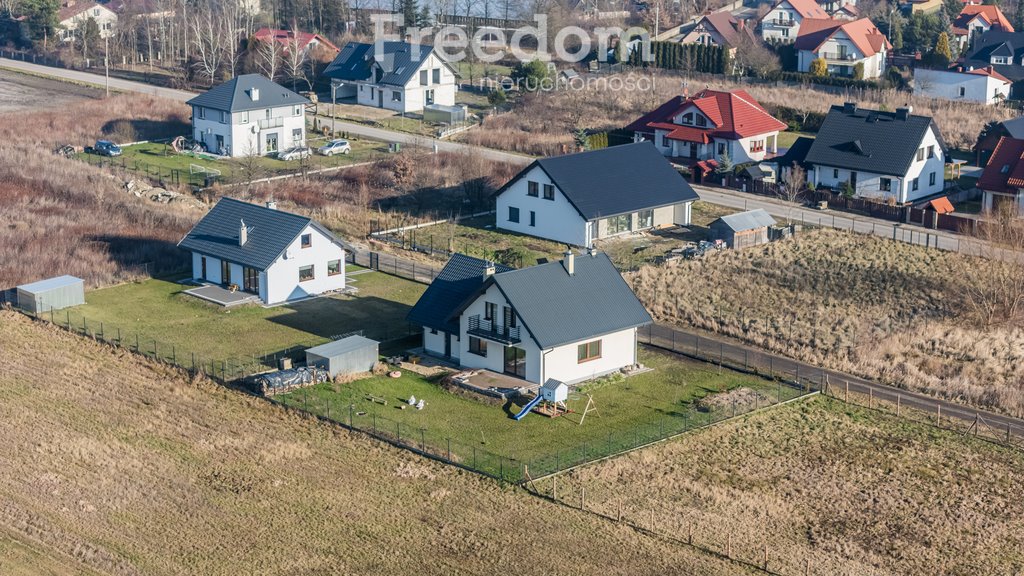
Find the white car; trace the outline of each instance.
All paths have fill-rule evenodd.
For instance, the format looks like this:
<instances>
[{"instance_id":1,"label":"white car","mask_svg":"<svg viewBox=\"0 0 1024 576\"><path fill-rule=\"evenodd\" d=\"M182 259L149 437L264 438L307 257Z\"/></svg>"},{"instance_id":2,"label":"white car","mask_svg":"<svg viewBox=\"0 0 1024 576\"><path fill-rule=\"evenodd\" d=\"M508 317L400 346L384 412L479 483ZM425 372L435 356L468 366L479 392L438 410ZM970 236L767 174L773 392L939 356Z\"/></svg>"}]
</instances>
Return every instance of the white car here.
<instances>
[{"instance_id":1,"label":"white car","mask_svg":"<svg viewBox=\"0 0 1024 576\"><path fill-rule=\"evenodd\" d=\"M293 147L282 151L278 153L277 158L283 161L289 161L308 158L311 156L311 149L305 146L299 146L297 147Z\"/></svg>"},{"instance_id":2,"label":"white car","mask_svg":"<svg viewBox=\"0 0 1024 576\"><path fill-rule=\"evenodd\" d=\"M317 150L318 153L324 156L332 156L336 154L351 154L351 147L349 141L342 139L336 139L328 142Z\"/></svg>"}]
</instances>

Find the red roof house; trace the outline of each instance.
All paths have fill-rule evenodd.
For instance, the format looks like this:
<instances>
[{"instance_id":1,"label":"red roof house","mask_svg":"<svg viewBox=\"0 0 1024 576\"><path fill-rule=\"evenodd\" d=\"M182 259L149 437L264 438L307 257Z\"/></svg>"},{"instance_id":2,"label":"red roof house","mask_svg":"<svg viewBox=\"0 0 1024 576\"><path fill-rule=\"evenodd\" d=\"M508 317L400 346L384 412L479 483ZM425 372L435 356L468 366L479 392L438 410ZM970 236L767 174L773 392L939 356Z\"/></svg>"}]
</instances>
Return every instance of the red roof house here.
<instances>
[{"instance_id":1,"label":"red roof house","mask_svg":"<svg viewBox=\"0 0 1024 576\"><path fill-rule=\"evenodd\" d=\"M1024 215L1024 140L1003 136L998 142L977 183L977 187L984 192L983 207L987 210L997 209L1003 202L1011 202L1016 203L1022 215Z\"/></svg>"},{"instance_id":2,"label":"red roof house","mask_svg":"<svg viewBox=\"0 0 1024 576\"><path fill-rule=\"evenodd\" d=\"M321 35L319 34L303 32L298 32L297 40L291 30L285 30L266 28L262 28L253 33L253 38L258 41L264 42L268 42L272 40L282 45L286 53L292 46L297 44L300 51L306 52L316 47L322 47L330 52L330 59L340 52L339 48Z\"/></svg>"},{"instance_id":3,"label":"red roof house","mask_svg":"<svg viewBox=\"0 0 1024 576\"><path fill-rule=\"evenodd\" d=\"M954 35L961 47L965 46L972 35L980 35L991 30L1010 32L1015 31L1013 26L1001 11L997 5L982 5L965 5L960 13L951 25Z\"/></svg>"},{"instance_id":4,"label":"red roof house","mask_svg":"<svg viewBox=\"0 0 1024 576\"><path fill-rule=\"evenodd\" d=\"M626 129L633 132L636 139L653 140L657 148L666 156L687 159L694 163L701 160L720 159L726 155L735 163L763 161L768 155L777 153L777 137L779 132L786 129L787 125L772 116L745 90L721 91L705 89L691 97L684 95L674 97L656 109L630 124Z\"/></svg>"},{"instance_id":5,"label":"red roof house","mask_svg":"<svg viewBox=\"0 0 1024 576\"><path fill-rule=\"evenodd\" d=\"M798 71L808 72L812 61L816 59L825 59L830 75L852 76L857 63L863 64L865 79L877 78L883 71L887 53L893 48L888 40L868 18L861 18L856 20L832 19L805 19L793 47L798 51Z\"/></svg>"}]
</instances>

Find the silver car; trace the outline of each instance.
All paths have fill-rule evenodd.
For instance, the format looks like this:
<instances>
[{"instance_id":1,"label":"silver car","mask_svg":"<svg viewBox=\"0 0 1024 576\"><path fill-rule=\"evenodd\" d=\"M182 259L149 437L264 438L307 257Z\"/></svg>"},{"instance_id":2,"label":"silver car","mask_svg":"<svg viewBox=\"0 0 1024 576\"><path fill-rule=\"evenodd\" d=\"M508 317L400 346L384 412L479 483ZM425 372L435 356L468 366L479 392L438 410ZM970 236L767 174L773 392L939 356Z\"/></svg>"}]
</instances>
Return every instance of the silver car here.
<instances>
[{"instance_id":1,"label":"silver car","mask_svg":"<svg viewBox=\"0 0 1024 576\"><path fill-rule=\"evenodd\" d=\"M351 154L351 147L349 141L342 139L336 139L328 142L316 150L320 155L327 156L332 156L336 154Z\"/></svg>"},{"instance_id":2,"label":"silver car","mask_svg":"<svg viewBox=\"0 0 1024 576\"><path fill-rule=\"evenodd\" d=\"M289 148L278 153L277 158L283 161L289 161L309 158L312 153L309 147L303 146Z\"/></svg>"}]
</instances>

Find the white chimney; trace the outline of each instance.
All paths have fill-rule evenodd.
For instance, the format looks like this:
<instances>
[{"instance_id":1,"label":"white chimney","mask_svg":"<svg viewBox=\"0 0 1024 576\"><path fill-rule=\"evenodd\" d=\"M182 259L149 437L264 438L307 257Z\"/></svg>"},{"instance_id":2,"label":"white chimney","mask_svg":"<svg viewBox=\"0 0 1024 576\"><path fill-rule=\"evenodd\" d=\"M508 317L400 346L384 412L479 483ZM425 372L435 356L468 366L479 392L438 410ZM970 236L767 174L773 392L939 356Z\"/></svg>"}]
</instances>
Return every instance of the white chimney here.
<instances>
[{"instance_id":1,"label":"white chimney","mask_svg":"<svg viewBox=\"0 0 1024 576\"><path fill-rule=\"evenodd\" d=\"M266 202L266 208L273 210L277 210L277 206L276 202L272 199Z\"/></svg>"},{"instance_id":2,"label":"white chimney","mask_svg":"<svg viewBox=\"0 0 1024 576\"><path fill-rule=\"evenodd\" d=\"M567 250L564 254L563 264L566 270L570 276L574 275L574 254L571 250Z\"/></svg>"},{"instance_id":3,"label":"white chimney","mask_svg":"<svg viewBox=\"0 0 1024 576\"><path fill-rule=\"evenodd\" d=\"M248 235L248 230L244 220L240 220L239 239L239 246L243 246L247 243Z\"/></svg>"},{"instance_id":4,"label":"white chimney","mask_svg":"<svg viewBox=\"0 0 1024 576\"><path fill-rule=\"evenodd\" d=\"M588 250L589 255L592 257L596 257L596 256L598 252L595 246L591 245Z\"/></svg>"},{"instance_id":5,"label":"white chimney","mask_svg":"<svg viewBox=\"0 0 1024 576\"><path fill-rule=\"evenodd\" d=\"M259 101L259 89L255 87L254 87L250 89L250 97L253 102L255 102Z\"/></svg>"},{"instance_id":6,"label":"white chimney","mask_svg":"<svg viewBox=\"0 0 1024 576\"><path fill-rule=\"evenodd\" d=\"M484 273L485 277L493 276L496 272L496 267L493 261L487 261L485 266Z\"/></svg>"}]
</instances>

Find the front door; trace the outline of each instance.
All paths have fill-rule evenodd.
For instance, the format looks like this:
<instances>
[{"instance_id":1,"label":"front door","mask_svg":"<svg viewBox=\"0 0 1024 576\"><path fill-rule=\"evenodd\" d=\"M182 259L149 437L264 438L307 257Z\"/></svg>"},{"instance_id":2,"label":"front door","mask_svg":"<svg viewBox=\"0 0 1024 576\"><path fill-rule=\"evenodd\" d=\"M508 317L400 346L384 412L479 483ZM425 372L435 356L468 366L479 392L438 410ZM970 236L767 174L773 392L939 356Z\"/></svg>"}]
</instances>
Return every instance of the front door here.
<instances>
[{"instance_id":1,"label":"front door","mask_svg":"<svg viewBox=\"0 0 1024 576\"><path fill-rule=\"evenodd\" d=\"M451 344L452 335L448 333L444 333L445 344L444 355L447 359L451 357L452 349L452 342Z\"/></svg>"},{"instance_id":2,"label":"front door","mask_svg":"<svg viewBox=\"0 0 1024 576\"><path fill-rule=\"evenodd\" d=\"M513 347L504 347L504 373L521 378L525 378L526 374L526 353L524 349Z\"/></svg>"},{"instance_id":3,"label":"front door","mask_svg":"<svg viewBox=\"0 0 1024 576\"><path fill-rule=\"evenodd\" d=\"M259 293L259 270L249 267L243 267L243 290L250 293L257 294Z\"/></svg>"},{"instance_id":4,"label":"front door","mask_svg":"<svg viewBox=\"0 0 1024 576\"><path fill-rule=\"evenodd\" d=\"M217 134L215 140L216 144L216 148L215 152L222 155L224 150L224 135Z\"/></svg>"},{"instance_id":5,"label":"front door","mask_svg":"<svg viewBox=\"0 0 1024 576\"><path fill-rule=\"evenodd\" d=\"M201 256L201 270L200 279L207 280L207 260L205 256Z\"/></svg>"},{"instance_id":6,"label":"front door","mask_svg":"<svg viewBox=\"0 0 1024 576\"><path fill-rule=\"evenodd\" d=\"M850 186L852 189L856 190L857 184L857 172L851 170L849 182Z\"/></svg>"},{"instance_id":7,"label":"front door","mask_svg":"<svg viewBox=\"0 0 1024 576\"><path fill-rule=\"evenodd\" d=\"M265 142L266 144L265 152L269 154L274 153L278 151L278 133L267 133Z\"/></svg>"}]
</instances>

